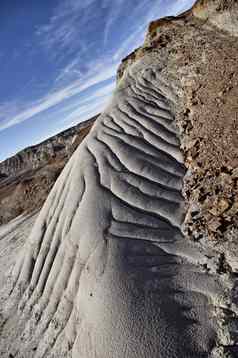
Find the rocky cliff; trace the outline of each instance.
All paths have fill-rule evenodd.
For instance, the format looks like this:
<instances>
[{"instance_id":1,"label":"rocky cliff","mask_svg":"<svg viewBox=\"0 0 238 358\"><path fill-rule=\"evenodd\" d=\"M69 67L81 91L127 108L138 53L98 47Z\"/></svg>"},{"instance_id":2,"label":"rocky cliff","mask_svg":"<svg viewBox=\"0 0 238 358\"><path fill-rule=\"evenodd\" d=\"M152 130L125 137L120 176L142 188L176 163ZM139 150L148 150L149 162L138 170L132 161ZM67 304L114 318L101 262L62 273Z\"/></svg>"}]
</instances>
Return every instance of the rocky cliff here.
<instances>
[{"instance_id":1,"label":"rocky cliff","mask_svg":"<svg viewBox=\"0 0 238 358\"><path fill-rule=\"evenodd\" d=\"M2 294L2 337L0 344L2 357L42 357L120 358L237 358L238 351L237 212L237 145L237 53L237 30L238 5L236 0L198 0L192 9L178 17L161 19L150 24L144 45L124 60L118 71L118 85L112 102L100 116L87 137L74 153L52 190L16 263Z\"/></svg>"}]
</instances>

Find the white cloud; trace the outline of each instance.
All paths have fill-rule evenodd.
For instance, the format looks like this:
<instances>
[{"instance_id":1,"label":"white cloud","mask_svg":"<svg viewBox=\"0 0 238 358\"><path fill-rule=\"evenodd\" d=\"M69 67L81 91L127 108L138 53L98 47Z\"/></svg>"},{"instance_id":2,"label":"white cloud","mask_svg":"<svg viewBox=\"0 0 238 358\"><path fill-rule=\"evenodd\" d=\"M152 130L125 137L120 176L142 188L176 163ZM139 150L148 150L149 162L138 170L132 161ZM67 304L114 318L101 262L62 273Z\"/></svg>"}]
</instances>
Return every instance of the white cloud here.
<instances>
[{"instance_id":1,"label":"white cloud","mask_svg":"<svg viewBox=\"0 0 238 358\"><path fill-rule=\"evenodd\" d=\"M69 123L71 126L79 117L84 120L85 119L85 114L89 113L91 117L93 114L90 113L95 113L95 109L99 110L98 111L97 113L101 112L105 107L105 104L110 100L111 94L116 86L114 85L116 84L112 83L107 85L106 86L95 91L90 96L83 100L79 101L77 107L73 110L72 110L70 114L64 118L63 123ZM73 105L70 107L72 108L75 106Z\"/></svg>"},{"instance_id":2,"label":"white cloud","mask_svg":"<svg viewBox=\"0 0 238 358\"><path fill-rule=\"evenodd\" d=\"M105 23L104 34L104 47L107 44L109 36L112 31L111 31L116 19L119 18L121 12L125 10L124 9L122 5L124 0L117 0L116 3L117 3L116 5L111 7L108 15L107 20ZM106 5L105 3L104 7L108 6L108 1L106 0Z\"/></svg>"},{"instance_id":3,"label":"white cloud","mask_svg":"<svg viewBox=\"0 0 238 358\"><path fill-rule=\"evenodd\" d=\"M67 117L66 117L64 121L65 125L61 130L75 125L83 120L85 120L89 118L91 118L95 115L98 114L103 111L105 107L108 102L108 99L104 99L103 101L95 101L95 103L91 104L90 107L87 105L83 105L73 112Z\"/></svg>"},{"instance_id":4,"label":"white cloud","mask_svg":"<svg viewBox=\"0 0 238 358\"><path fill-rule=\"evenodd\" d=\"M177 15L188 9L192 7L196 0L178 0L169 4L167 10L167 14L170 14Z\"/></svg>"},{"instance_id":5,"label":"white cloud","mask_svg":"<svg viewBox=\"0 0 238 358\"><path fill-rule=\"evenodd\" d=\"M135 32L134 32L129 36L127 38L121 45L114 54L113 57L113 58L115 61L119 61L122 57L125 57L128 53L128 49L136 48L137 47L142 44L144 39L145 33L145 27L143 23Z\"/></svg>"},{"instance_id":6,"label":"white cloud","mask_svg":"<svg viewBox=\"0 0 238 358\"><path fill-rule=\"evenodd\" d=\"M0 106L0 113L4 113L7 118L0 121L0 131L15 125L21 123L46 110L53 107L74 96L77 95L93 86L97 85L104 81L111 79L114 75L116 70L114 65L105 68L100 62L95 65L95 71L82 81L83 80L77 80L71 83L63 88L48 94L41 99L31 104L28 108L13 116L13 111L10 111L10 104L2 105L2 109ZM15 110L17 113L17 105L15 105Z\"/></svg>"}]
</instances>

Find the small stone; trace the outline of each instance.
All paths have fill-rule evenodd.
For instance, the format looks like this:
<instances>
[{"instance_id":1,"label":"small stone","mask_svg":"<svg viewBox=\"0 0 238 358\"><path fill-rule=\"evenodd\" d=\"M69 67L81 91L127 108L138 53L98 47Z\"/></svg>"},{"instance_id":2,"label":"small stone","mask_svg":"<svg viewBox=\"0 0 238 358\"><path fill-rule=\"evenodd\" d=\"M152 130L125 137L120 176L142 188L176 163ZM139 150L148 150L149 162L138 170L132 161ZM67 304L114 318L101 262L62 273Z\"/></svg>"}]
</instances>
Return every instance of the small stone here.
<instances>
[{"instance_id":1,"label":"small stone","mask_svg":"<svg viewBox=\"0 0 238 358\"><path fill-rule=\"evenodd\" d=\"M209 222L209 228L212 232L216 232L219 227L221 224L220 219L216 218L213 219L213 220Z\"/></svg>"},{"instance_id":2,"label":"small stone","mask_svg":"<svg viewBox=\"0 0 238 358\"><path fill-rule=\"evenodd\" d=\"M232 216L238 213L238 201L234 203L233 203L232 207L228 210L226 214L229 216Z\"/></svg>"},{"instance_id":3,"label":"small stone","mask_svg":"<svg viewBox=\"0 0 238 358\"><path fill-rule=\"evenodd\" d=\"M234 168L232 172L232 178L238 178L238 167L236 168Z\"/></svg>"},{"instance_id":4,"label":"small stone","mask_svg":"<svg viewBox=\"0 0 238 358\"><path fill-rule=\"evenodd\" d=\"M229 208L229 204L227 200L223 199L220 199L214 206L213 208L209 210L210 213L215 216L219 216L220 215L224 212Z\"/></svg>"},{"instance_id":5,"label":"small stone","mask_svg":"<svg viewBox=\"0 0 238 358\"><path fill-rule=\"evenodd\" d=\"M187 149L191 149L192 148L197 144L198 140L196 138L195 140L191 140L191 141L188 140L186 144Z\"/></svg>"}]
</instances>

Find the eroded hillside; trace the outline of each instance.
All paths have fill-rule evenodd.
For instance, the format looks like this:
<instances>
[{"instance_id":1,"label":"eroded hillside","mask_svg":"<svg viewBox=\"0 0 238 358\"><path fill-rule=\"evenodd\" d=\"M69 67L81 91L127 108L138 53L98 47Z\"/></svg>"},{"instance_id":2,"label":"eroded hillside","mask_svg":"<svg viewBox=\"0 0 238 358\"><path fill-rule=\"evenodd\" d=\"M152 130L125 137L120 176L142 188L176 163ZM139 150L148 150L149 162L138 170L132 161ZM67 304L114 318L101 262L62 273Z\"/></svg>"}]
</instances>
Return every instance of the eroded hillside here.
<instances>
[{"instance_id":1,"label":"eroded hillside","mask_svg":"<svg viewBox=\"0 0 238 358\"><path fill-rule=\"evenodd\" d=\"M113 100L97 120L89 134L74 153L52 190L14 267L2 292L2 319L0 349L2 357L44 358L48 357L87 358L236 358L238 354L237 214L237 113L237 29L238 5L236 0L198 0L192 9L178 17L161 19L150 24L144 44L124 60L118 71L118 83Z\"/></svg>"}]
</instances>

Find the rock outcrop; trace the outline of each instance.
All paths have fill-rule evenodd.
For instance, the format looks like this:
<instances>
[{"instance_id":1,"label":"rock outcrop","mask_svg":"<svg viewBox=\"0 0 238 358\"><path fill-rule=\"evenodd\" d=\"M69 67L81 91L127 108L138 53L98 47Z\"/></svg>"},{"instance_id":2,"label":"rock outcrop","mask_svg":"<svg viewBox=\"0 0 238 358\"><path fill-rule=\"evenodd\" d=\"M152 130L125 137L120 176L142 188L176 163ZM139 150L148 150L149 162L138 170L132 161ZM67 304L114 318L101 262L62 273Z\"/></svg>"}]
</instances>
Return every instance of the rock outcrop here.
<instances>
[{"instance_id":1,"label":"rock outcrop","mask_svg":"<svg viewBox=\"0 0 238 358\"><path fill-rule=\"evenodd\" d=\"M76 150L54 186L37 220L27 243L10 276L4 292L7 296L2 311L3 322L0 346L2 358L8 357L137 358L213 358L238 357L238 304L236 224L237 214L234 205L236 198L237 153L235 144L237 120L237 35L235 29L238 11L236 1L199 0L191 10L176 18L162 19L150 25L145 44L123 63L119 70L118 85L111 103L98 119L89 134ZM226 224L211 223L210 216L219 221L226 214L230 217Z\"/></svg>"}]
</instances>

